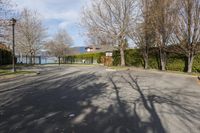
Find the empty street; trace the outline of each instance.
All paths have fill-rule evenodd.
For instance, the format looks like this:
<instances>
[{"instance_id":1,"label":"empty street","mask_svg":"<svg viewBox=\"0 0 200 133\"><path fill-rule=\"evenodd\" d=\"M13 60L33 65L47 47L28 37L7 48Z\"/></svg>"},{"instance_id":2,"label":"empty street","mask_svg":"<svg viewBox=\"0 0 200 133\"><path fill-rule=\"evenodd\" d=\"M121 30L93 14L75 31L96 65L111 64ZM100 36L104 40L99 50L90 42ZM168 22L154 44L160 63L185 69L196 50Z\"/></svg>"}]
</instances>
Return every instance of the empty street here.
<instances>
[{"instance_id":1,"label":"empty street","mask_svg":"<svg viewBox=\"0 0 200 133\"><path fill-rule=\"evenodd\" d=\"M33 76L20 76L16 78L3 81L0 81L0 132L3 133L200 133L200 85L195 77L179 74L175 74L135 69L131 70L117 71L99 66L43 66L36 68L41 74Z\"/></svg>"}]
</instances>

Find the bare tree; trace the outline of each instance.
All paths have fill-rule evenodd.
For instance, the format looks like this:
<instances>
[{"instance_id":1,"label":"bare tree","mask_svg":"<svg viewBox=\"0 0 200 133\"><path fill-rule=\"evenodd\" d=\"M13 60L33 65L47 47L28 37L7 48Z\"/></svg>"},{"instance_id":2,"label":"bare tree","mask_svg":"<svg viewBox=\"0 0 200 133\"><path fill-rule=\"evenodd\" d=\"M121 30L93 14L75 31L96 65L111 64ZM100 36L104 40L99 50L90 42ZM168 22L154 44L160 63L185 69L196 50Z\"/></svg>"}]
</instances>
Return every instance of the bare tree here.
<instances>
[{"instance_id":1,"label":"bare tree","mask_svg":"<svg viewBox=\"0 0 200 133\"><path fill-rule=\"evenodd\" d=\"M40 16L36 11L32 11L27 9L24 9L21 14L17 24L16 27L16 34L17 48L18 52L19 52L28 56L30 56L30 62L32 65L32 57L35 56L36 56L37 52L41 49L43 42L43 40L45 37L46 32L44 31L46 30L43 25Z\"/></svg>"},{"instance_id":2,"label":"bare tree","mask_svg":"<svg viewBox=\"0 0 200 133\"><path fill-rule=\"evenodd\" d=\"M59 29L59 30L55 35L52 41L51 39L48 43L47 41L46 47L50 55L57 57L59 61L59 66L61 62L60 59L66 55L67 55L69 49L72 44L73 46L73 40L71 36L64 30L63 29Z\"/></svg>"},{"instance_id":3,"label":"bare tree","mask_svg":"<svg viewBox=\"0 0 200 133\"><path fill-rule=\"evenodd\" d=\"M10 42L11 28L11 24L10 19L13 18L17 19L18 15L17 10L15 8L16 6L9 0L0 0L0 42L3 43L8 44L6 45L10 44L11 40Z\"/></svg>"},{"instance_id":4,"label":"bare tree","mask_svg":"<svg viewBox=\"0 0 200 133\"><path fill-rule=\"evenodd\" d=\"M121 60L121 66L125 66L125 62L124 51L126 47L126 37L128 34L130 25L132 25L134 21L135 16L134 11L136 10L135 6L136 4L136 0L100 0L102 1L97 0L92 2L92 6L84 10L83 15L83 23L86 28L89 29L90 33L95 34L99 36L105 36L112 39L116 41L118 45L120 50Z\"/></svg>"},{"instance_id":5,"label":"bare tree","mask_svg":"<svg viewBox=\"0 0 200 133\"><path fill-rule=\"evenodd\" d=\"M134 41L137 46L141 50L144 61L144 68L146 69L148 68L149 50L154 44L155 40L155 35L153 15L154 15L152 11L152 0L141 0L139 4L140 10L141 8L140 13L137 20L136 25L132 25L135 27L130 27L129 37Z\"/></svg>"},{"instance_id":6,"label":"bare tree","mask_svg":"<svg viewBox=\"0 0 200 133\"><path fill-rule=\"evenodd\" d=\"M154 27L156 35L155 42L159 50L160 60L161 70L166 70L167 53L166 49L167 45L170 45L170 42L174 28L175 27L174 23L176 19L176 15L177 7L176 0L152 0L153 4L153 9L152 13L154 17L153 19L154 21Z\"/></svg>"},{"instance_id":7,"label":"bare tree","mask_svg":"<svg viewBox=\"0 0 200 133\"><path fill-rule=\"evenodd\" d=\"M200 1L198 0L180 0L179 3L179 11L178 22L176 25L176 30L175 32L177 43L179 47L177 47L179 51L180 52L185 55L186 55L187 59L187 70L188 72L192 72L193 61L195 56L200 52Z\"/></svg>"}]
</instances>

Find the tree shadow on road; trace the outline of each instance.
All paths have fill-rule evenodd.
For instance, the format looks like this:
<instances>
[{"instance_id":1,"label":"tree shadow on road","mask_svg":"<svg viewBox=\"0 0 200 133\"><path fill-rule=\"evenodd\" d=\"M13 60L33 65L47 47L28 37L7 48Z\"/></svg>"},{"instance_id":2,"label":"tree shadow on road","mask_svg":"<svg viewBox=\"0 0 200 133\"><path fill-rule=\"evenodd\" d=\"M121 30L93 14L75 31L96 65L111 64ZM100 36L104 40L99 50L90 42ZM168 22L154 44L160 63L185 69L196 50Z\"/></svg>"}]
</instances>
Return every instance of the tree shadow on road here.
<instances>
[{"instance_id":1,"label":"tree shadow on road","mask_svg":"<svg viewBox=\"0 0 200 133\"><path fill-rule=\"evenodd\" d=\"M93 74L83 74L72 78L63 76L63 80L61 77L54 77L51 80L53 81L45 83L44 81L36 83L38 85L30 84L25 86L21 86L23 90L16 91L13 95L9 96L17 99L9 99L13 102L7 102L7 104L3 105L0 110L1 111L0 118L1 116L0 128L0 132L3 133L11 132L20 133L42 133L69 132L73 132L74 128L72 124L71 125L71 120L70 115L77 115L82 113L82 110L89 108L93 109L94 107L90 104L93 97L97 96L102 93L104 87L105 89L107 84L101 83L94 83L90 85L85 86L85 83L92 82L98 78ZM59 80L55 80L58 78Z\"/></svg>"},{"instance_id":2,"label":"tree shadow on road","mask_svg":"<svg viewBox=\"0 0 200 133\"><path fill-rule=\"evenodd\" d=\"M183 120L188 119L188 115L190 115L196 119L200 120L199 115L196 108L191 109L189 105L183 106L181 102L177 102L169 96L161 93L153 94L144 93L144 91L141 87L138 81L138 78L129 74L121 78L127 84L138 93L138 98L134 99L129 103L122 97L121 92L124 87L118 87L117 83L112 75L108 77L108 82L102 82L99 75L95 73L81 74L71 76L67 75L49 77L48 80L42 79L36 84L30 84L21 86L21 90L15 88L13 95L10 95L12 101L1 107L0 111L0 133L7 133L9 132L14 133L146 133L150 132L159 133L166 133L165 125L162 123L160 114L156 109L155 104L168 104L180 115ZM149 115L149 119L146 121L139 115L138 108L141 104ZM107 89L111 89L114 96L114 98L108 96ZM99 101L99 104L94 103ZM10 91L5 93L11 93ZM1 96L4 96L2 92Z\"/></svg>"},{"instance_id":3,"label":"tree shadow on road","mask_svg":"<svg viewBox=\"0 0 200 133\"><path fill-rule=\"evenodd\" d=\"M164 128L157 112L155 108L154 101L153 103L154 95L150 95L146 96L145 95L143 91L140 87L137 80L138 80L136 76L136 78L133 78L133 76L129 74L128 74L130 79L131 79L130 81L128 80L124 77L123 78L132 88L132 89L136 90L139 94L139 98L133 102L133 103L137 105L140 101L141 99L142 106L143 104L145 110L150 114L150 118L149 119L150 121L145 123L144 133L145 132L146 132L150 131L154 133L164 133L166 132ZM144 125L144 124L141 123L141 125ZM136 110L135 107L134 110ZM136 111L135 112L136 114Z\"/></svg>"},{"instance_id":4,"label":"tree shadow on road","mask_svg":"<svg viewBox=\"0 0 200 133\"><path fill-rule=\"evenodd\" d=\"M135 77L128 73L127 76L122 76L125 82L127 82L131 87L134 90L139 94L139 98L134 101L133 103L138 105L139 104L143 103L142 104L144 108L150 115L148 126L147 129L155 133L162 133L167 132L167 126L164 124L167 124L164 118L162 118L165 113L169 115L175 115L175 116L183 126L181 127L189 131L200 131L200 126L199 128L198 124L200 121L200 105L196 103L192 102L196 97L198 94L196 96L195 92L191 93L189 89L179 88L178 89L174 88L170 89L166 88L164 92L162 89L158 88L150 88L146 90L142 88L141 87L139 83L139 79L137 76ZM156 110L156 106L160 106L160 110ZM197 129L192 129L191 125L195 127ZM166 110L162 108L162 104L164 108L165 107L167 106ZM177 123L172 124L175 126ZM147 132L147 130L144 131Z\"/></svg>"}]
</instances>

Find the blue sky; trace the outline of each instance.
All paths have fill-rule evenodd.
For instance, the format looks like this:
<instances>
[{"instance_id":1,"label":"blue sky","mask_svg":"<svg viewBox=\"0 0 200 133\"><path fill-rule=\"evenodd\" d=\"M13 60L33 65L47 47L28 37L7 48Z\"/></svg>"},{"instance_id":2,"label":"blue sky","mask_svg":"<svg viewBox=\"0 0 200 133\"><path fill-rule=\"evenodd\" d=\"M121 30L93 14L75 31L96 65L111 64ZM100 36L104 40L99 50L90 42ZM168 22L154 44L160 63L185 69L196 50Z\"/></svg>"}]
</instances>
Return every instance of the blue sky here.
<instances>
[{"instance_id":1,"label":"blue sky","mask_svg":"<svg viewBox=\"0 0 200 133\"><path fill-rule=\"evenodd\" d=\"M12 0L19 6L17 7L21 9L23 8L27 8L38 11L41 15L42 16L44 25L48 28L48 33L50 37L54 35L58 28L63 28L67 30L69 34L73 37L75 46L81 46L85 45L85 38L79 33L83 33L80 31L83 30L79 25L80 21L81 11L83 6L86 5L89 0Z\"/></svg>"}]
</instances>

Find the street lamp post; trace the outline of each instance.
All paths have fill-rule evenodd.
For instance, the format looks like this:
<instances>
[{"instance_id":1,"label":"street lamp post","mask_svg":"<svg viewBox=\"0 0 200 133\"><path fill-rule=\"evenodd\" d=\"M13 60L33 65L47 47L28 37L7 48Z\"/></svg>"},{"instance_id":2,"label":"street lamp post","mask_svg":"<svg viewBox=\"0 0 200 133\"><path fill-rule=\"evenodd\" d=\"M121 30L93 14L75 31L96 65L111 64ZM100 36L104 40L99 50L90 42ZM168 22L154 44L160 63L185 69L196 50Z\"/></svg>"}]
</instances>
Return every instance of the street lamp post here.
<instances>
[{"instance_id":1,"label":"street lamp post","mask_svg":"<svg viewBox=\"0 0 200 133\"><path fill-rule=\"evenodd\" d=\"M13 40L12 48L13 52L12 50L12 64L13 66L12 71L15 72L16 72L15 63L15 27L16 19L13 18L9 21L11 21L12 27L12 35L13 39L12 42Z\"/></svg>"}]
</instances>

